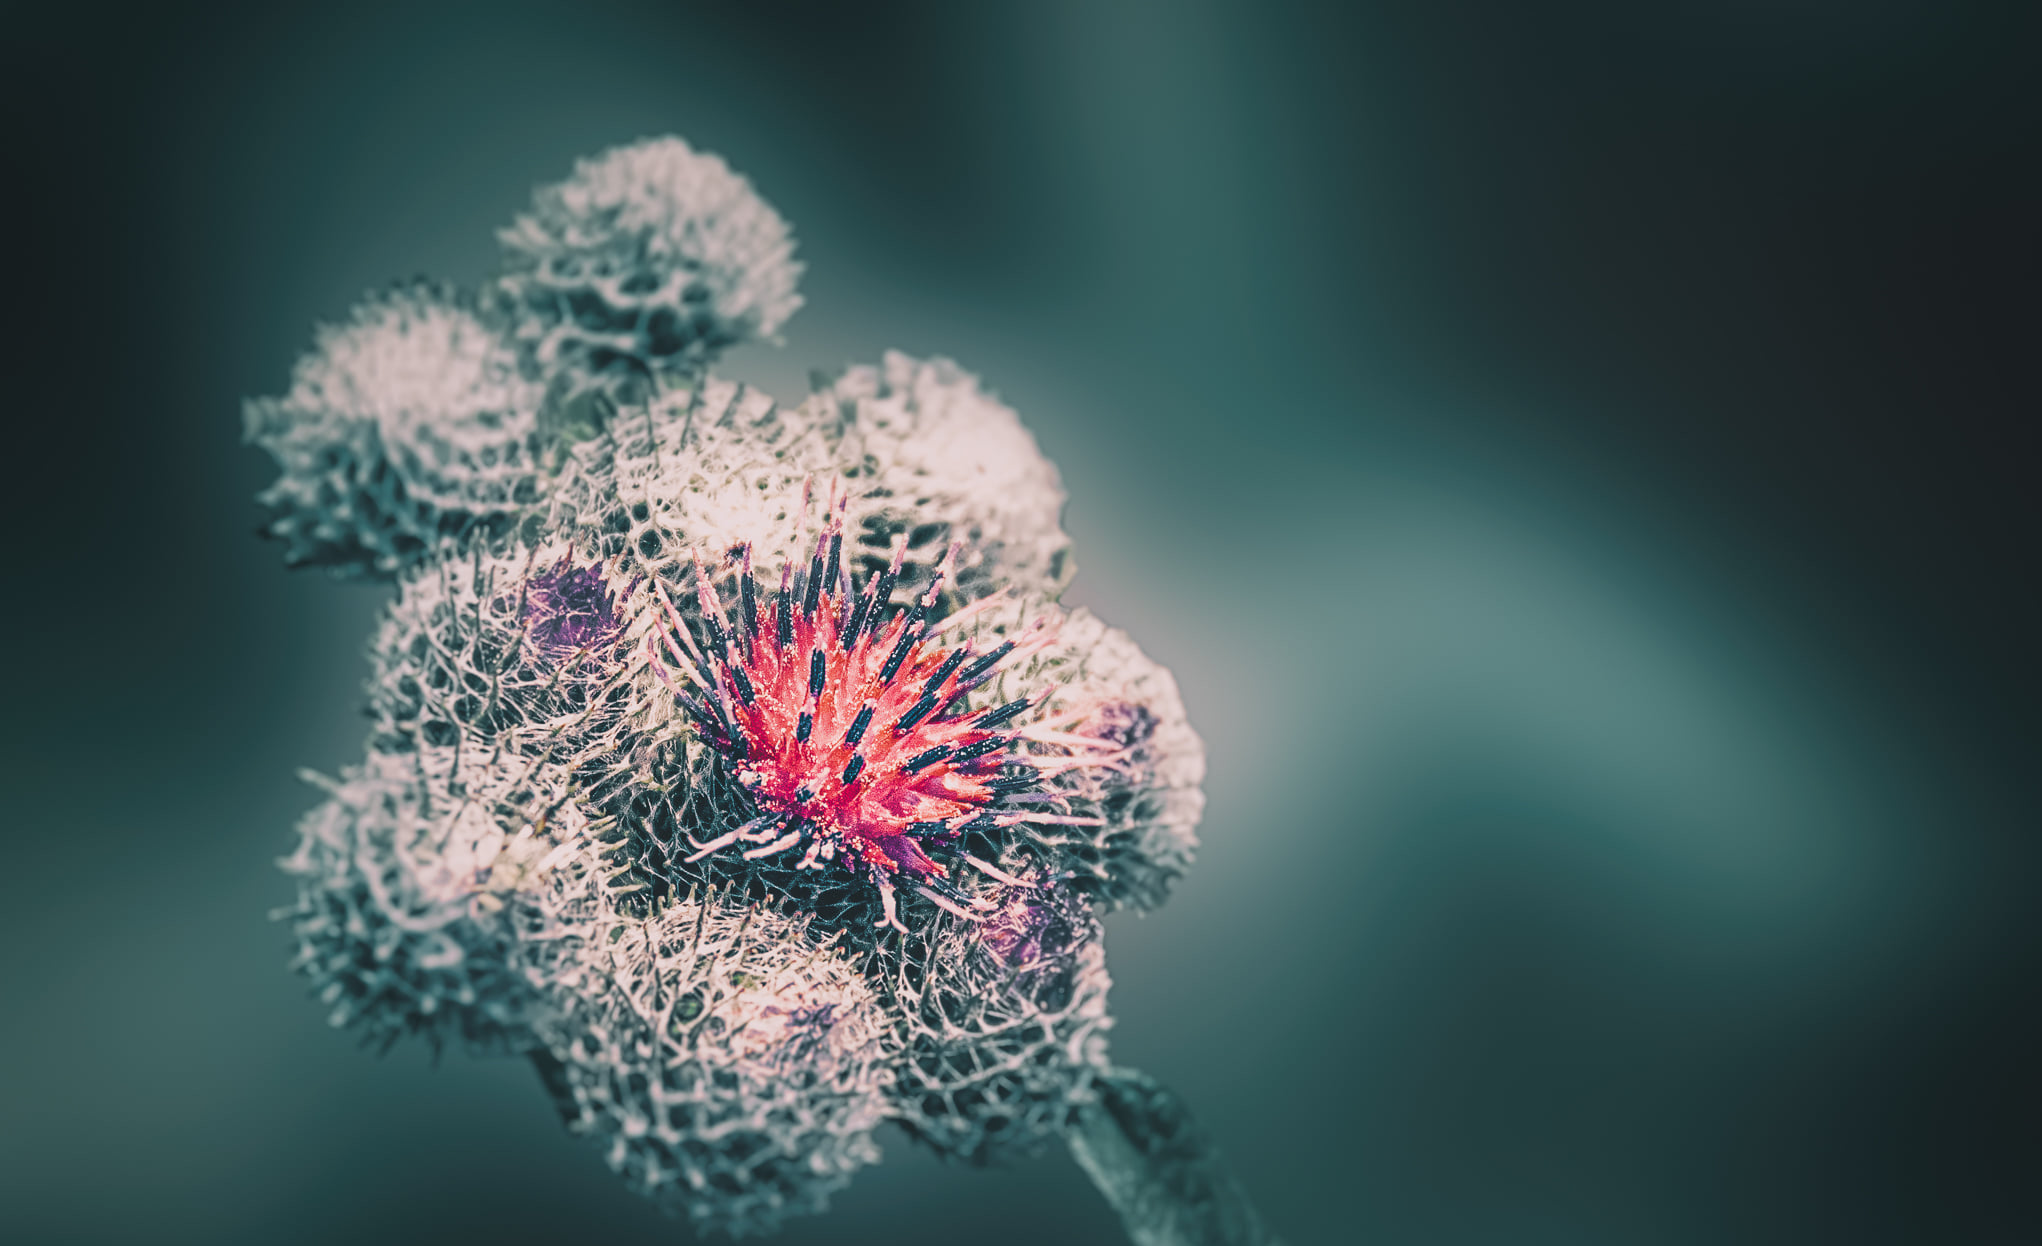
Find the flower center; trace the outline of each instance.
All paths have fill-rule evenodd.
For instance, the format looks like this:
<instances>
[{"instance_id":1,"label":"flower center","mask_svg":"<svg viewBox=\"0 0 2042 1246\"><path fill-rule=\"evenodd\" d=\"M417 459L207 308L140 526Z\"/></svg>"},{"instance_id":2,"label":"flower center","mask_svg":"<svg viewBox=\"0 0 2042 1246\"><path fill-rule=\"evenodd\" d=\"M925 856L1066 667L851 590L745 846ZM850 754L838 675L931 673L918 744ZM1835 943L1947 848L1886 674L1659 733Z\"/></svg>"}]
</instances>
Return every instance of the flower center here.
<instances>
[{"instance_id":1,"label":"flower center","mask_svg":"<svg viewBox=\"0 0 2042 1246\"><path fill-rule=\"evenodd\" d=\"M1008 666L1047 645L1053 630L1041 620L982 653L966 640L948 646L938 637L998 598L989 598L938 623L930 617L958 549L938 564L928 590L910 607L895 610L890 603L905 557L905 541L897 541L891 565L855 592L843 563L842 504L825 524L805 571L783 567L777 594L765 598L752 572L750 546L743 547L734 609L728 609L698 560L695 573L701 608L701 643L657 584L671 627L657 632L665 657L648 641L662 679L670 662L703 694L697 697L667 681L706 739L727 757L758 808L757 818L697 848L692 860L742 842L746 859L769 857L806 844L800 867L821 869L826 861L874 878L892 916L893 878L903 873L943 907L976 919L931 852L954 852L983 872L1006 877L958 848L966 833L1014 823L1021 815L995 811L1005 797L1037 787L1044 774L1019 748L1024 731L1013 723L1033 703L1026 697L974 711L970 696Z\"/></svg>"}]
</instances>

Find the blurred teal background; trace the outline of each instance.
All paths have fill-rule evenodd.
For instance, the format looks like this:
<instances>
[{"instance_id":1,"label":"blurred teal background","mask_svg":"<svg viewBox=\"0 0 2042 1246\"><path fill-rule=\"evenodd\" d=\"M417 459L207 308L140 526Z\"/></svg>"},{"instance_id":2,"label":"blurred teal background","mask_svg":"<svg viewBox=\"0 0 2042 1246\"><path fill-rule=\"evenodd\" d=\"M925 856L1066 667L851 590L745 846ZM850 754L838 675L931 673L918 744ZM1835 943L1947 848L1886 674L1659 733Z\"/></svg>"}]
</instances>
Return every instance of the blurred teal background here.
<instances>
[{"instance_id":1,"label":"blurred teal background","mask_svg":"<svg viewBox=\"0 0 2042 1246\"><path fill-rule=\"evenodd\" d=\"M725 370L798 398L808 372L901 350L954 356L1018 408L1064 473L1081 570L1074 593L1174 668L1211 753L1204 852L1167 909L1110 923L1118 1057L1173 1084L1223 1143L1278 1231L1304 1244L2042 1241L2037 1080L2037 524L2031 432L2039 404L2035 17L1947 4L1367 4L666 5L493 3L11 12L7 39L10 331L5 868L0 868L0 1236L14 1243L641 1242L687 1240L563 1133L527 1067L403 1049L379 1061L324 1027L264 914L291 893L272 865L314 794L291 777L359 756L361 652L382 593L287 573L252 532L270 464L238 442L241 397L278 391L312 331L371 287L417 272L472 282L493 263L493 231L581 154L667 131L728 157L795 226L809 270L785 350L747 349ZM1064 1155L994 1172L946 1168L890 1134L887 1160L784 1243L1113 1242L1115 1222Z\"/></svg>"}]
</instances>

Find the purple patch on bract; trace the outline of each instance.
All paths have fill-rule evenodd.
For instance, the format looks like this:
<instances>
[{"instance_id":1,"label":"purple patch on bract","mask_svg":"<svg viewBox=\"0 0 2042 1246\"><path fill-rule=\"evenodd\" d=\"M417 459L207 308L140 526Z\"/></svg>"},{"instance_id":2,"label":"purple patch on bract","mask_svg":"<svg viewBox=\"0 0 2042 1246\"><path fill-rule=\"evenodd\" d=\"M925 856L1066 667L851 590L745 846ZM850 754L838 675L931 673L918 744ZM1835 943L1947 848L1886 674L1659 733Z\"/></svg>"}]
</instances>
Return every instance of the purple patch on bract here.
<instances>
[{"instance_id":1,"label":"purple patch on bract","mask_svg":"<svg viewBox=\"0 0 2042 1246\"><path fill-rule=\"evenodd\" d=\"M1088 937L1091 911L1085 899L1058 880L1044 880L1029 888L1002 887L993 895L998 908L985 919L982 929L986 947L1002 962L1018 969L1034 968L1059 961Z\"/></svg>"},{"instance_id":2,"label":"purple patch on bract","mask_svg":"<svg viewBox=\"0 0 2042 1246\"><path fill-rule=\"evenodd\" d=\"M621 638L624 627L616 612L616 601L597 565L575 568L569 556L547 570L535 574L528 580L521 619L538 651L557 662L585 650L592 656L601 656Z\"/></svg>"},{"instance_id":3,"label":"purple patch on bract","mask_svg":"<svg viewBox=\"0 0 2042 1246\"><path fill-rule=\"evenodd\" d=\"M1096 738L1110 740L1123 747L1133 747L1145 743L1153 734L1157 725L1156 717L1146 706L1127 702L1110 702L1100 707L1093 716L1088 733Z\"/></svg>"},{"instance_id":4,"label":"purple patch on bract","mask_svg":"<svg viewBox=\"0 0 2042 1246\"><path fill-rule=\"evenodd\" d=\"M766 1019L778 1019L782 1057L798 1062L812 1060L821 1053L837 1021L835 1003L825 1003L787 1008L771 1005L761 1009L760 1016Z\"/></svg>"}]
</instances>

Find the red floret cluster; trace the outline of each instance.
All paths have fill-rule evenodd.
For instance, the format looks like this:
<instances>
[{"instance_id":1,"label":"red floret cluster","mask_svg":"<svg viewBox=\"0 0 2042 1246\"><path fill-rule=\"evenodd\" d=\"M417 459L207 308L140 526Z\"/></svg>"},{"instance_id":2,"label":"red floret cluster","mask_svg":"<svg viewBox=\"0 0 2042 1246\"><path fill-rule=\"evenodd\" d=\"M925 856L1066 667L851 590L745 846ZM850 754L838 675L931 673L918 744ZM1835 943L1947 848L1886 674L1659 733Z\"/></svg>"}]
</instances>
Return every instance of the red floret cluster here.
<instances>
[{"instance_id":1,"label":"red floret cluster","mask_svg":"<svg viewBox=\"0 0 2042 1246\"><path fill-rule=\"evenodd\" d=\"M905 610L890 606L906 547L898 543L890 566L855 593L843 564L841 507L833 507L805 571L783 568L778 593L766 598L754 578L749 546L731 551L738 567L735 604L727 608L703 566L696 564L702 642L660 588L670 627L649 640L659 670L675 666L702 695L673 686L674 693L754 798L758 816L696 848L694 859L741 844L746 859L762 859L805 846L801 868L841 867L871 877L885 902L884 924L896 924L894 882L900 875L941 906L971 918L977 905L946 881L950 871L930 853L947 855L1004 881L1018 882L960 849L964 835L1021 821L1021 813L999 811L1003 802L1040 786L1046 760L1020 750L1026 730L1011 725L1032 703L1027 697L973 710L970 696L1006 666L1035 652L1051 639L1052 627L1042 621L980 653L966 640L946 647L938 638L980 607L969 607L938 623L931 617L957 549L951 549L923 596ZM1051 770L1088 761L1082 754L1046 763Z\"/></svg>"}]
</instances>

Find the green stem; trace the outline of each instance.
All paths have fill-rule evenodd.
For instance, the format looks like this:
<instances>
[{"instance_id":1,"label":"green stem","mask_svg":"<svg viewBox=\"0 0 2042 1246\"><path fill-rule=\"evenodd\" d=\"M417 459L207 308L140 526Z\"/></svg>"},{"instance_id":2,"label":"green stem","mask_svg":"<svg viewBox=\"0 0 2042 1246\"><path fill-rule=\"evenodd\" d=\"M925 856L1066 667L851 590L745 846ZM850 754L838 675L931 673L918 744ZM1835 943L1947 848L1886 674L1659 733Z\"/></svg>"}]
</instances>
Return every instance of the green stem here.
<instances>
[{"instance_id":1,"label":"green stem","mask_svg":"<svg viewBox=\"0 0 2042 1246\"><path fill-rule=\"evenodd\" d=\"M1256 1212L1245 1191L1210 1138L1197 1125L1180 1099L1152 1078L1136 1070L1114 1068L1098 1078L1099 1102L1083 1114L1067 1136L1071 1153L1120 1216L1134 1246L1280 1246Z\"/></svg>"}]
</instances>

